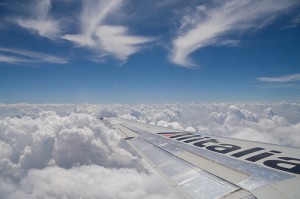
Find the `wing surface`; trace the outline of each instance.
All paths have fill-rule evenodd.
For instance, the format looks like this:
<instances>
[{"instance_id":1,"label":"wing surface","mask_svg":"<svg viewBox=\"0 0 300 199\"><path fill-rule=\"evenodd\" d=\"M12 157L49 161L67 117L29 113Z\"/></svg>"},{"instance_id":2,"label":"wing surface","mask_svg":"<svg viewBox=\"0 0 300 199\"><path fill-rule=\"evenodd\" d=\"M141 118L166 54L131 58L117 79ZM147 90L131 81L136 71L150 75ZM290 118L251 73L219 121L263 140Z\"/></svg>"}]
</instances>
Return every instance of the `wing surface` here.
<instances>
[{"instance_id":1,"label":"wing surface","mask_svg":"<svg viewBox=\"0 0 300 199\"><path fill-rule=\"evenodd\" d=\"M132 148L138 152L150 165L164 177L165 180L185 198L207 198L211 199L220 198L232 199L239 198L248 199L252 198L279 199L283 199L300 198L300 149L268 144L228 138L206 135L160 127L117 118L104 119L109 122L122 136Z\"/></svg>"}]
</instances>

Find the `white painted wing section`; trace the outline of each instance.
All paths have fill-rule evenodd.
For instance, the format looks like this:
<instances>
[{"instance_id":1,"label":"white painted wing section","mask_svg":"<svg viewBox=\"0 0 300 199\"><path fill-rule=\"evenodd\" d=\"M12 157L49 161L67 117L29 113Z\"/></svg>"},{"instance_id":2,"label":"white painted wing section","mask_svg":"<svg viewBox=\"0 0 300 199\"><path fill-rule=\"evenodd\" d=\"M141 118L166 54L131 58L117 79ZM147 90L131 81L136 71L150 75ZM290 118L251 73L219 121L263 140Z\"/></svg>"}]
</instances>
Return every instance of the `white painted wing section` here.
<instances>
[{"instance_id":1,"label":"white painted wing section","mask_svg":"<svg viewBox=\"0 0 300 199\"><path fill-rule=\"evenodd\" d=\"M300 198L300 179L297 173L299 169L299 161L300 151L299 149L233 139L196 134L177 130L164 128L116 118L107 119L134 149L152 165L169 183L173 187L186 198L258 198ZM280 163L281 156L292 160L286 164ZM276 161L279 168L273 168L265 166Z\"/></svg>"}]
</instances>

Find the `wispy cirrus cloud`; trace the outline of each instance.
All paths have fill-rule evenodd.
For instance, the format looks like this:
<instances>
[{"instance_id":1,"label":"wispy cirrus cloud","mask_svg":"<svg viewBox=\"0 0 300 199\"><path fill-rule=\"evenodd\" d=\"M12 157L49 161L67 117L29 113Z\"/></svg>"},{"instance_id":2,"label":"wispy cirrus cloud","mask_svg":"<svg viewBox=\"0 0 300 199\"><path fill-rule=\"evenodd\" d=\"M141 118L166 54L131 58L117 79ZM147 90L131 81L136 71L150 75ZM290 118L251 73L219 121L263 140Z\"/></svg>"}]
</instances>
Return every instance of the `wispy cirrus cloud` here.
<instances>
[{"instance_id":1,"label":"wispy cirrus cloud","mask_svg":"<svg viewBox=\"0 0 300 199\"><path fill-rule=\"evenodd\" d=\"M10 48L6 48L0 47L0 52L3 54L0 54L0 62L2 62L12 64L23 64L30 63L28 64L43 63L61 64L65 64L68 63L68 60L64 58L47 54L43 53L36 52L20 49Z\"/></svg>"},{"instance_id":2,"label":"wispy cirrus cloud","mask_svg":"<svg viewBox=\"0 0 300 199\"><path fill-rule=\"evenodd\" d=\"M283 29L294 28L296 28L300 23L300 14L299 14L293 19L292 20L288 26L283 27Z\"/></svg>"},{"instance_id":3,"label":"wispy cirrus cloud","mask_svg":"<svg viewBox=\"0 0 300 199\"><path fill-rule=\"evenodd\" d=\"M182 19L181 27L178 29L177 36L173 39L171 52L169 56L170 61L178 65L189 68L198 66L190 60L189 55L197 50L206 46L217 45L220 43L224 42L224 37L230 33L235 32L241 33L251 29L257 29L262 28L271 23L279 15L283 12L293 8L294 5L299 4L299 1L293 0L282 1L280 0L228 0L221 3L213 3L211 7L200 5L195 11L184 16Z\"/></svg>"},{"instance_id":4,"label":"wispy cirrus cloud","mask_svg":"<svg viewBox=\"0 0 300 199\"><path fill-rule=\"evenodd\" d=\"M277 77L261 77L257 78L259 81L269 83L282 83L291 82L300 81L300 74L292 74L290 75L283 76Z\"/></svg>"},{"instance_id":5,"label":"wispy cirrus cloud","mask_svg":"<svg viewBox=\"0 0 300 199\"><path fill-rule=\"evenodd\" d=\"M92 1L84 2L83 5L82 12L80 16L81 30L79 34L67 34L62 37L64 39L72 42L82 47L86 47L98 53L101 58L107 55L111 55L116 58L122 61L126 61L129 56L139 51L140 49L140 45L144 44L153 40L152 38L138 36L134 36L130 35L128 28L124 26L118 25L108 25L107 21L108 17L115 13L117 13L123 3L123 0L105 0L103 1Z\"/></svg>"},{"instance_id":6,"label":"wispy cirrus cloud","mask_svg":"<svg viewBox=\"0 0 300 199\"><path fill-rule=\"evenodd\" d=\"M58 37L60 35L61 31L61 27L60 20L56 19L55 19L51 16L50 16L49 12L51 8L51 0L35 0L33 1L32 2L32 6L30 6L30 10L27 12L30 12L31 17L23 19L24 18L16 18L15 20L18 25L24 28L35 32L41 36L46 37L50 39L54 39Z\"/></svg>"},{"instance_id":7,"label":"wispy cirrus cloud","mask_svg":"<svg viewBox=\"0 0 300 199\"><path fill-rule=\"evenodd\" d=\"M13 56L1 55L0 53L0 62L2 62L12 64L17 64L26 63L30 62L30 60L18 57Z\"/></svg>"}]
</instances>

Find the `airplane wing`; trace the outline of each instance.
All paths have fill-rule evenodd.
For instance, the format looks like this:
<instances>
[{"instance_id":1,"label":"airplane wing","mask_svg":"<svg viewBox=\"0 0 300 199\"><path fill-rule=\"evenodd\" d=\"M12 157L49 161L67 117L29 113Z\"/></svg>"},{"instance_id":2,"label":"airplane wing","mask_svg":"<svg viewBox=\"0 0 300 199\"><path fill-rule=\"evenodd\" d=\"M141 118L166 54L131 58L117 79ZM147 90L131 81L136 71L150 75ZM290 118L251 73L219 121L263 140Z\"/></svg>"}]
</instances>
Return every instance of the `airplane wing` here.
<instances>
[{"instance_id":1,"label":"airplane wing","mask_svg":"<svg viewBox=\"0 0 300 199\"><path fill-rule=\"evenodd\" d=\"M273 199L283 199L300 198L300 149L268 144L201 134L165 128L118 118L102 119L110 123L122 136L132 148L138 152L156 171L164 177L169 184L185 198L206 198L213 199L217 198L232 199L242 198L245 199L260 198Z\"/></svg>"}]
</instances>

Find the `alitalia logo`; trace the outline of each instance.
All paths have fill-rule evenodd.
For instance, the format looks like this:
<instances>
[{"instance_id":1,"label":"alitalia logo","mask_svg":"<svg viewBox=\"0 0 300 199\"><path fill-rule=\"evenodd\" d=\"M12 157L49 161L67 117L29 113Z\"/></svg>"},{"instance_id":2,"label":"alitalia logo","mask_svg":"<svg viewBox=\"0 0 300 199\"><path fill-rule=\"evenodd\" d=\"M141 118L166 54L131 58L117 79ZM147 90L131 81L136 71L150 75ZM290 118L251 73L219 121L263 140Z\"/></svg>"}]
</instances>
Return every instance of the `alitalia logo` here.
<instances>
[{"instance_id":1,"label":"alitalia logo","mask_svg":"<svg viewBox=\"0 0 300 199\"><path fill-rule=\"evenodd\" d=\"M244 149L240 146L231 144L223 143L216 139L209 137L201 135L189 133L164 132L166 133L157 133L160 135L172 139L182 142L192 144L193 146L202 148L211 151L222 154L230 154L231 157L242 159L251 162L263 161L263 164L268 167L279 170L295 174L300 174L300 159L292 157L280 157L272 158L276 154L281 154L281 151L273 150L268 150L264 148L260 147L255 147L247 149ZM248 158L243 158L246 156Z\"/></svg>"}]
</instances>

